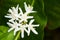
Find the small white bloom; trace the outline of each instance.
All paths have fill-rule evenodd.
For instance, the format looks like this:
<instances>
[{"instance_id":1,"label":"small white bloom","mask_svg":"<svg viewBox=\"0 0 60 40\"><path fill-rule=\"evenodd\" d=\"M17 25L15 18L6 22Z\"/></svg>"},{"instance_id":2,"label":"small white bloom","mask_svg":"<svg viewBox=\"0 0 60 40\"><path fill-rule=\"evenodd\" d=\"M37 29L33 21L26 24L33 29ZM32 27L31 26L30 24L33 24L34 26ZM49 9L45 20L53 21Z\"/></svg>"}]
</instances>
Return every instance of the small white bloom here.
<instances>
[{"instance_id":1,"label":"small white bloom","mask_svg":"<svg viewBox=\"0 0 60 40\"><path fill-rule=\"evenodd\" d=\"M20 20L21 18L20 23L23 21L27 22L27 19L30 19L34 17L32 16L28 16L27 12L26 14L25 12L24 15L21 8L19 8L20 12L19 14L20 16Z\"/></svg>"},{"instance_id":2,"label":"small white bloom","mask_svg":"<svg viewBox=\"0 0 60 40\"><path fill-rule=\"evenodd\" d=\"M11 14L8 14L4 17L9 18L11 19L8 21L12 21L16 19L17 21L19 16L18 13L18 9L19 5L18 4L16 8L14 7L13 6L11 10L10 8L8 12Z\"/></svg>"},{"instance_id":3,"label":"small white bloom","mask_svg":"<svg viewBox=\"0 0 60 40\"><path fill-rule=\"evenodd\" d=\"M24 6L26 11L26 13L33 13L37 11L33 11L33 7L29 5L27 6L26 2L24 2Z\"/></svg>"},{"instance_id":4,"label":"small white bloom","mask_svg":"<svg viewBox=\"0 0 60 40\"><path fill-rule=\"evenodd\" d=\"M17 24L19 23L12 21L14 22L9 23L11 22L7 22L7 23L11 28L7 31L9 32L14 29L14 35L16 35L16 32L20 30L19 29L18 26L21 24Z\"/></svg>"},{"instance_id":5,"label":"small white bloom","mask_svg":"<svg viewBox=\"0 0 60 40\"><path fill-rule=\"evenodd\" d=\"M37 34L39 33L35 30L34 26L35 27L38 27L39 25L40 24L36 25L31 24L35 21L34 20L33 18L29 23L28 25L28 29L29 33L28 31L28 37L30 34L30 29L33 33Z\"/></svg>"},{"instance_id":6,"label":"small white bloom","mask_svg":"<svg viewBox=\"0 0 60 40\"><path fill-rule=\"evenodd\" d=\"M19 29L21 32L21 37L24 38L24 31L28 33L28 30L26 29L27 27L27 25L23 25L21 24Z\"/></svg>"}]
</instances>

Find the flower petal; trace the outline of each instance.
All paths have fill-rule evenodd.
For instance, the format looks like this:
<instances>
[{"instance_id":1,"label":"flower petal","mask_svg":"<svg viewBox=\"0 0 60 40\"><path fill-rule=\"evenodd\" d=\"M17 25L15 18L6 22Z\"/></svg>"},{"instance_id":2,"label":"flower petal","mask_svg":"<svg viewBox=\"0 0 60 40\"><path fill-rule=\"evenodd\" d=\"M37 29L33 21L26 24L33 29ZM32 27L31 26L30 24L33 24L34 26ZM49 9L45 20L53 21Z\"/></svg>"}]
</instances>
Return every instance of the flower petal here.
<instances>
[{"instance_id":1,"label":"flower petal","mask_svg":"<svg viewBox=\"0 0 60 40\"><path fill-rule=\"evenodd\" d=\"M33 18L33 16L28 16L27 19Z\"/></svg>"},{"instance_id":2,"label":"flower petal","mask_svg":"<svg viewBox=\"0 0 60 40\"><path fill-rule=\"evenodd\" d=\"M8 22L7 23L10 27L14 27L12 26L14 25Z\"/></svg>"},{"instance_id":3,"label":"flower petal","mask_svg":"<svg viewBox=\"0 0 60 40\"><path fill-rule=\"evenodd\" d=\"M7 31L9 32L15 28L11 28Z\"/></svg>"},{"instance_id":4,"label":"flower petal","mask_svg":"<svg viewBox=\"0 0 60 40\"><path fill-rule=\"evenodd\" d=\"M21 12L18 14L22 16L23 14L23 12L21 8L19 6L19 11Z\"/></svg>"},{"instance_id":5,"label":"flower petal","mask_svg":"<svg viewBox=\"0 0 60 40\"><path fill-rule=\"evenodd\" d=\"M33 33L38 34L38 32L33 28L31 29Z\"/></svg>"},{"instance_id":6,"label":"flower petal","mask_svg":"<svg viewBox=\"0 0 60 40\"><path fill-rule=\"evenodd\" d=\"M40 24L36 25L31 25L34 27L38 27L39 25Z\"/></svg>"},{"instance_id":7,"label":"flower petal","mask_svg":"<svg viewBox=\"0 0 60 40\"><path fill-rule=\"evenodd\" d=\"M24 30L22 28L21 33L21 37L24 38Z\"/></svg>"},{"instance_id":8,"label":"flower petal","mask_svg":"<svg viewBox=\"0 0 60 40\"><path fill-rule=\"evenodd\" d=\"M24 3L24 6L26 11L27 11L26 8L27 10L27 5L25 1Z\"/></svg>"},{"instance_id":9,"label":"flower petal","mask_svg":"<svg viewBox=\"0 0 60 40\"><path fill-rule=\"evenodd\" d=\"M34 19L33 19L28 23L31 24L34 22Z\"/></svg>"}]
</instances>

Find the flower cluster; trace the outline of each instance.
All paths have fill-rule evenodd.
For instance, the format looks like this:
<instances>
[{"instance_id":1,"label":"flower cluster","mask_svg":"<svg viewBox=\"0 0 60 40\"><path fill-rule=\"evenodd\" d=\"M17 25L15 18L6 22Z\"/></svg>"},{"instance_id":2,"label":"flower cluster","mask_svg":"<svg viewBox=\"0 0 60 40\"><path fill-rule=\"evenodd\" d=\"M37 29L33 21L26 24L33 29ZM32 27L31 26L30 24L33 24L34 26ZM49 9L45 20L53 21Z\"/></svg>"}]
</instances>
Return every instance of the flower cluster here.
<instances>
[{"instance_id":1,"label":"flower cluster","mask_svg":"<svg viewBox=\"0 0 60 40\"><path fill-rule=\"evenodd\" d=\"M13 8L8 10L9 14L8 13L5 17L10 19L9 22L6 23L9 25L10 29L7 31L9 32L13 30L14 30L14 35L16 35L16 32L19 31L21 32L21 37L24 38L24 30L26 32L28 36L30 35L30 31L31 31L35 34L39 34L38 33L35 29L34 27L38 27L40 25L38 24L36 25L32 24L34 21L33 16L29 16L30 13L33 13L37 11L33 11L33 7L29 5L26 4L26 2L24 2L25 11L27 11L23 13L22 9L18 6L20 5L17 5L16 9L15 7L10 7ZM29 23L28 20L28 19L30 19ZM32 18L32 19L31 20L31 18Z\"/></svg>"}]
</instances>

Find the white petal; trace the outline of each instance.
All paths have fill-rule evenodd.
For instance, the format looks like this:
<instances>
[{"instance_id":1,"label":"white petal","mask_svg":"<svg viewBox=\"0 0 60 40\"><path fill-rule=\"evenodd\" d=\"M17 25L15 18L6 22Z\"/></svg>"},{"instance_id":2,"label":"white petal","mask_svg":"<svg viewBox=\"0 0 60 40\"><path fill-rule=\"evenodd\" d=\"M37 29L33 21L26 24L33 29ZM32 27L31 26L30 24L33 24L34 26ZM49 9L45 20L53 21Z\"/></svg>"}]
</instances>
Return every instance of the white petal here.
<instances>
[{"instance_id":1,"label":"white petal","mask_svg":"<svg viewBox=\"0 0 60 40\"><path fill-rule=\"evenodd\" d=\"M16 28L14 31L14 35L16 35L16 32L20 30L22 28Z\"/></svg>"},{"instance_id":2,"label":"white petal","mask_svg":"<svg viewBox=\"0 0 60 40\"><path fill-rule=\"evenodd\" d=\"M7 14L7 16L10 16L12 14Z\"/></svg>"},{"instance_id":3,"label":"white petal","mask_svg":"<svg viewBox=\"0 0 60 40\"><path fill-rule=\"evenodd\" d=\"M33 16L29 16L26 18L30 19L28 18L33 18Z\"/></svg>"},{"instance_id":4,"label":"white petal","mask_svg":"<svg viewBox=\"0 0 60 40\"><path fill-rule=\"evenodd\" d=\"M20 28L17 29L18 31L22 29Z\"/></svg>"},{"instance_id":5,"label":"white petal","mask_svg":"<svg viewBox=\"0 0 60 40\"><path fill-rule=\"evenodd\" d=\"M25 1L24 3L24 6L26 11L27 11L26 8L27 10L27 5Z\"/></svg>"},{"instance_id":6,"label":"white petal","mask_svg":"<svg viewBox=\"0 0 60 40\"><path fill-rule=\"evenodd\" d=\"M31 24L34 22L34 19L33 19L28 23Z\"/></svg>"},{"instance_id":7,"label":"white petal","mask_svg":"<svg viewBox=\"0 0 60 40\"><path fill-rule=\"evenodd\" d=\"M28 37L30 34L30 28L28 28Z\"/></svg>"},{"instance_id":8,"label":"white petal","mask_svg":"<svg viewBox=\"0 0 60 40\"><path fill-rule=\"evenodd\" d=\"M17 17L16 20L19 20Z\"/></svg>"},{"instance_id":9,"label":"white petal","mask_svg":"<svg viewBox=\"0 0 60 40\"><path fill-rule=\"evenodd\" d=\"M23 12L21 8L19 6L20 13L18 14L23 15Z\"/></svg>"},{"instance_id":10,"label":"white petal","mask_svg":"<svg viewBox=\"0 0 60 40\"><path fill-rule=\"evenodd\" d=\"M10 16L4 16L7 18L13 18Z\"/></svg>"},{"instance_id":11,"label":"white petal","mask_svg":"<svg viewBox=\"0 0 60 40\"><path fill-rule=\"evenodd\" d=\"M8 22L7 23L10 27L14 27L12 26L14 25Z\"/></svg>"},{"instance_id":12,"label":"white petal","mask_svg":"<svg viewBox=\"0 0 60 40\"><path fill-rule=\"evenodd\" d=\"M15 29L14 32L14 36L15 36L17 31L19 30Z\"/></svg>"},{"instance_id":13,"label":"white petal","mask_svg":"<svg viewBox=\"0 0 60 40\"><path fill-rule=\"evenodd\" d=\"M38 32L33 28L31 29L33 33L38 34Z\"/></svg>"},{"instance_id":14,"label":"white petal","mask_svg":"<svg viewBox=\"0 0 60 40\"><path fill-rule=\"evenodd\" d=\"M25 19L22 21L28 22L27 19Z\"/></svg>"},{"instance_id":15,"label":"white petal","mask_svg":"<svg viewBox=\"0 0 60 40\"><path fill-rule=\"evenodd\" d=\"M7 31L9 32L15 28L11 28Z\"/></svg>"},{"instance_id":16,"label":"white petal","mask_svg":"<svg viewBox=\"0 0 60 40\"><path fill-rule=\"evenodd\" d=\"M31 11L33 10L33 7L28 4L28 8L30 12Z\"/></svg>"},{"instance_id":17,"label":"white petal","mask_svg":"<svg viewBox=\"0 0 60 40\"><path fill-rule=\"evenodd\" d=\"M37 11L30 11L28 12L27 10L27 13L35 13Z\"/></svg>"},{"instance_id":18,"label":"white petal","mask_svg":"<svg viewBox=\"0 0 60 40\"><path fill-rule=\"evenodd\" d=\"M30 13L26 12L23 14L27 15Z\"/></svg>"},{"instance_id":19,"label":"white petal","mask_svg":"<svg viewBox=\"0 0 60 40\"><path fill-rule=\"evenodd\" d=\"M17 12L18 12L19 3L16 8Z\"/></svg>"},{"instance_id":20,"label":"white petal","mask_svg":"<svg viewBox=\"0 0 60 40\"><path fill-rule=\"evenodd\" d=\"M13 12L15 11L15 7L11 7Z\"/></svg>"},{"instance_id":21,"label":"white petal","mask_svg":"<svg viewBox=\"0 0 60 40\"><path fill-rule=\"evenodd\" d=\"M28 31L25 27L24 29L28 34Z\"/></svg>"},{"instance_id":22,"label":"white petal","mask_svg":"<svg viewBox=\"0 0 60 40\"><path fill-rule=\"evenodd\" d=\"M39 25L40 24L36 25L31 25L34 27L38 27Z\"/></svg>"},{"instance_id":23,"label":"white petal","mask_svg":"<svg viewBox=\"0 0 60 40\"><path fill-rule=\"evenodd\" d=\"M13 12L10 8L8 11L9 13L13 13Z\"/></svg>"},{"instance_id":24,"label":"white petal","mask_svg":"<svg viewBox=\"0 0 60 40\"><path fill-rule=\"evenodd\" d=\"M14 37L16 35L16 31L14 29Z\"/></svg>"},{"instance_id":25,"label":"white petal","mask_svg":"<svg viewBox=\"0 0 60 40\"><path fill-rule=\"evenodd\" d=\"M19 24L20 23L24 20L19 20Z\"/></svg>"},{"instance_id":26,"label":"white petal","mask_svg":"<svg viewBox=\"0 0 60 40\"><path fill-rule=\"evenodd\" d=\"M24 30L22 28L21 33L21 37L24 38Z\"/></svg>"},{"instance_id":27,"label":"white petal","mask_svg":"<svg viewBox=\"0 0 60 40\"><path fill-rule=\"evenodd\" d=\"M10 19L9 22L11 22L15 20L16 19Z\"/></svg>"}]
</instances>

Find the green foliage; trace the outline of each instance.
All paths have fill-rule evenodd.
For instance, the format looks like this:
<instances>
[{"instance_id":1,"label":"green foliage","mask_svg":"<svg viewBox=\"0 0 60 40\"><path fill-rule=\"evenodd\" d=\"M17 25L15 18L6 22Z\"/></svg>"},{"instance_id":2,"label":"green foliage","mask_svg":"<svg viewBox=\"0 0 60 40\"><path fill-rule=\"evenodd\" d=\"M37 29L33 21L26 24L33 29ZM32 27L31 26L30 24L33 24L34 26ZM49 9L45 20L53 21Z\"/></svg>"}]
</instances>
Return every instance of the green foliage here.
<instances>
[{"instance_id":1,"label":"green foliage","mask_svg":"<svg viewBox=\"0 0 60 40\"><path fill-rule=\"evenodd\" d=\"M48 21L47 27L51 30L53 30L60 27L60 4L59 0L45 0L44 3L45 1L44 6L45 4L44 8L45 6L45 11Z\"/></svg>"}]
</instances>

